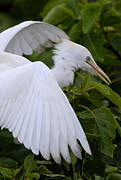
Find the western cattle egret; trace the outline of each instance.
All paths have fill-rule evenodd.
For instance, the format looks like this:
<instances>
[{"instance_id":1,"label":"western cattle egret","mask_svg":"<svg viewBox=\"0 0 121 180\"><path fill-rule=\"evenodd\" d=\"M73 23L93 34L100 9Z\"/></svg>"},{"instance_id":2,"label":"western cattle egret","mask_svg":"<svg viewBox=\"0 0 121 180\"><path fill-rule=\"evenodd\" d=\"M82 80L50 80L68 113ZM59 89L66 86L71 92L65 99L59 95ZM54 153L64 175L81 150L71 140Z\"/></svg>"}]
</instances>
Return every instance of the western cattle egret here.
<instances>
[{"instance_id":1,"label":"western cattle egret","mask_svg":"<svg viewBox=\"0 0 121 180\"><path fill-rule=\"evenodd\" d=\"M3 128L8 128L10 132L12 132L13 136L19 140L19 142L24 144L27 149L31 149L34 154L38 155L39 151L45 159L50 160L50 154L57 163L61 162L60 153L69 164L71 161L68 148L68 144L73 152L79 159L81 156L80 147L77 141L78 139L85 151L91 155L91 151L87 139L78 119L71 106L66 96L60 88L67 86L71 83L73 83L74 76L74 72L79 69L85 70L93 74L98 76L107 83L110 84L110 80L106 74L98 67L89 51L84 47L69 40L69 37L60 29L52 25L46 23L35 21L26 21L5 31L0 34L0 111L0 126ZM41 52L44 46L54 46L53 55L54 67L51 69L41 62L32 62L20 55L26 54L32 54L33 49Z\"/></svg>"}]
</instances>

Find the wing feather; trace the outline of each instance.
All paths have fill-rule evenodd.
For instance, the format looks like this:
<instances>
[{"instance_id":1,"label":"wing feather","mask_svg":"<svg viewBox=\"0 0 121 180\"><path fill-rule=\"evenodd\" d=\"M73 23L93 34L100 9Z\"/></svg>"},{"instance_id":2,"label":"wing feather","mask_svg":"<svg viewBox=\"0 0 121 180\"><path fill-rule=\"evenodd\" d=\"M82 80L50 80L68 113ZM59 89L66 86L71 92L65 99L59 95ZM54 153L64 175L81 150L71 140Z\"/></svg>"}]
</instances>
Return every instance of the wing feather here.
<instances>
[{"instance_id":1,"label":"wing feather","mask_svg":"<svg viewBox=\"0 0 121 180\"><path fill-rule=\"evenodd\" d=\"M4 126L1 127L5 128L4 127L8 128L12 128L16 125L13 125L17 123L17 118L16 118L18 114L23 106L23 100L25 99L19 99L19 98L15 101L13 102L15 103L10 103L11 105L11 111L8 112L10 112L5 122L4 121ZM12 132L12 129L11 130Z\"/></svg>"},{"instance_id":2,"label":"wing feather","mask_svg":"<svg viewBox=\"0 0 121 180\"><path fill-rule=\"evenodd\" d=\"M31 140L31 148L34 153L34 154L38 155L39 153L39 148L36 146L38 145L37 141L38 139L37 138L39 134L38 133L38 127L36 123L35 124L33 120L34 125L33 123L33 130ZM34 116L30 118L36 119L36 121L38 121L37 117L38 119L37 114L38 109L37 106L38 102L38 98L35 97L34 102L36 102L32 105L34 106L33 109L34 113L33 114ZM41 129L41 126L40 127Z\"/></svg>"},{"instance_id":3,"label":"wing feather","mask_svg":"<svg viewBox=\"0 0 121 180\"><path fill-rule=\"evenodd\" d=\"M65 160L66 161L69 163L71 163L71 160L68 148L68 142L67 131L68 127L66 121L64 112L63 114L62 114L60 110L64 108L63 107L61 104L57 104L56 107L58 109L59 117L60 117L59 120L59 129L60 133L59 140L60 141L59 144L60 152ZM63 115L63 117L61 116Z\"/></svg>"},{"instance_id":4,"label":"wing feather","mask_svg":"<svg viewBox=\"0 0 121 180\"><path fill-rule=\"evenodd\" d=\"M24 22L19 24L13 27L8 29L0 34L0 51L4 51L12 53L19 55L28 54L32 54L32 50L40 49L38 50L41 51L42 51L42 47L45 46L53 46L53 44L49 42L51 41L54 42L60 42L61 40L61 38L68 39L69 39L65 32L53 25L42 22L36 21L26 21ZM19 40L19 44L18 42Z\"/></svg>"},{"instance_id":5,"label":"wing feather","mask_svg":"<svg viewBox=\"0 0 121 180\"><path fill-rule=\"evenodd\" d=\"M69 144L71 148L73 153L79 158L81 159L81 155L80 148L78 144L76 138L77 140L76 133L74 125L74 120L76 119L73 119L72 114L72 112L70 112L68 107L67 102L66 104L64 100L63 102L63 106L65 113L64 111L65 117L65 121L67 125L65 126L69 127L67 129L68 143Z\"/></svg>"},{"instance_id":6,"label":"wing feather","mask_svg":"<svg viewBox=\"0 0 121 180\"><path fill-rule=\"evenodd\" d=\"M73 152L77 157L81 158L80 148L77 141L78 138L85 150L89 153L89 146L86 137L80 124L67 98L58 85L51 71L47 67L47 66L40 62L34 62L36 63L31 63L12 69L1 74L0 79L0 125L4 128L8 128L12 133L14 137L17 137L20 142L24 144L26 148L31 149L33 153L37 154L41 153L44 158L48 160L51 154L53 158L57 163L61 163L60 153L63 157L67 162L71 162L69 153L68 149L68 145L70 146ZM81 132L75 132L79 130ZM82 132L82 137L80 136Z\"/></svg>"},{"instance_id":7,"label":"wing feather","mask_svg":"<svg viewBox=\"0 0 121 180\"><path fill-rule=\"evenodd\" d=\"M9 106L10 108L9 100L6 100L4 104L4 101L3 104L1 108L1 122L0 122L2 129L3 127L3 123L7 122L6 121L6 118L5 120L8 108ZM2 103L1 102L1 104L2 104Z\"/></svg>"},{"instance_id":8,"label":"wing feather","mask_svg":"<svg viewBox=\"0 0 121 180\"><path fill-rule=\"evenodd\" d=\"M5 111L7 105L7 101L6 101L2 99L0 101L0 126L2 127L4 123L4 122L2 117Z\"/></svg>"},{"instance_id":9,"label":"wing feather","mask_svg":"<svg viewBox=\"0 0 121 180\"><path fill-rule=\"evenodd\" d=\"M35 142L36 140L36 146L34 147L37 149L38 153L40 152L40 148L38 147L40 147L41 135L42 127L42 123L41 119L43 119L44 110L43 105L43 98L41 97L38 101L38 97L37 100L38 106L37 115L36 113L37 119L36 128L37 136ZM32 144L32 148L34 148L33 146Z\"/></svg>"},{"instance_id":10,"label":"wing feather","mask_svg":"<svg viewBox=\"0 0 121 180\"><path fill-rule=\"evenodd\" d=\"M39 146L40 147L40 151L42 155L45 159L49 160L50 156L49 144L50 136L50 108L47 102L44 102L43 104L43 108L44 114L43 112L43 117L44 121L43 119L41 126L41 131L40 138L41 138Z\"/></svg>"},{"instance_id":11,"label":"wing feather","mask_svg":"<svg viewBox=\"0 0 121 180\"><path fill-rule=\"evenodd\" d=\"M31 146L31 142L33 131L35 131L34 126L34 122L35 124L36 119L34 118L36 117L35 112L35 106L34 108L35 104L33 105L34 100L35 96L36 95L32 94L31 101L29 104L30 108L28 113L29 115L27 119L24 120L27 121L27 125L25 133L25 138L24 136L23 142L25 142L27 148L28 146L29 150ZM29 129L29 133L28 135L28 131ZM34 153L36 152L34 151L33 151ZM32 119L35 119L35 121L34 120Z\"/></svg>"},{"instance_id":12,"label":"wing feather","mask_svg":"<svg viewBox=\"0 0 121 180\"><path fill-rule=\"evenodd\" d=\"M14 127L13 130L12 129L14 137L18 137L19 141L22 143L26 136L27 129L29 129L29 127L27 126L29 126L31 121L30 120L34 113L34 109L33 111L35 104L33 104L34 98L33 90L34 88L35 82L34 85L32 81L31 86L29 86L29 90L27 95L24 96L23 104L22 107L19 112L16 118L14 119L16 119L15 128L14 125L15 124L11 124L11 126L13 126ZM30 128L29 139L31 135L31 130ZM29 146L27 143L26 146L27 147L29 148ZM32 114L30 113L33 112ZM33 78L34 80L34 77Z\"/></svg>"},{"instance_id":13,"label":"wing feather","mask_svg":"<svg viewBox=\"0 0 121 180\"><path fill-rule=\"evenodd\" d=\"M69 102L67 102L69 108L68 108L71 114L72 114L72 118L76 119L73 121L75 129L76 135L76 137L80 142L82 146L88 154L91 154L91 152L87 139L85 134L81 126L80 125L80 124L77 117L72 108Z\"/></svg>"},{"instance_id":14,"label":"wing feather","mask_svg":"<svg viewBox=\"0 0 121 180\"><path fill-rule=\"evenodd\" d=\"M18 47L20 46L16 47L21 49L21 53L24 52L22 53L29 55L27 54L32 54L32 46L31 48L32 44L31 42L31 45L28 44L26 40L22 37L22 34L21 36L20 47ZM17 39L17 38L16 37L16 39Z\"/></svg>"},{"instance_id":15,"label":"wing feather","mask_svg":"<svg viewBox=\"0 0 121 180\"><path fill-rule=\"evenodd\" d=\"M59 116L59 109L56 108L56 114L55 111L56 102L54 105L52 102L51 107L51 113L52 111L51 117L52 115L51 122L51 126L50 141L50 152L53 158L56 162L60 164L61 160L60 154L59 143L60 143L59 141L60 131L59 127L59 123L58 121L59 121L61 120ZM57 121L57 118L59 120Z\"/></svg>"}]
</instances>

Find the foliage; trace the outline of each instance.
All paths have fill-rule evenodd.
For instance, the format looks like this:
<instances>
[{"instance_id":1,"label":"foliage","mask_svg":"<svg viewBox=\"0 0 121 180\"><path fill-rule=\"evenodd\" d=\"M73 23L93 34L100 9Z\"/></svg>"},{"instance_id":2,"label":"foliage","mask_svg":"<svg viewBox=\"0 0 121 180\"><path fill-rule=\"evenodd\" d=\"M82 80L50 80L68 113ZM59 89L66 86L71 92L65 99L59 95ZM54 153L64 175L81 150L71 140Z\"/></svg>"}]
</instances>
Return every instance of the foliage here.
<instances>
[{"instance_id":1,"label":"foliage","mask_svg":"<svg viewBox=\"0 0 121 180\"><path fill-rule=\"evenodd\" d=\"M83 159L81 160L77 159L71 152L72 164L68 165L63 159L61 165L56 164L53 160L46 161L40 156L35 156L29 151L25 149L23 145L15 145L11 134L6 130L0 131L0 179L15 179L19 180L26 179L43 179L47 180L51 179L78 180L106 180L121 179L121 125L121 78L121 4L121 0L50 0L34 1L24 0L2 0L0 3L0 31L26 19L41 20L55 25L66 31L70 38L74 41L87 47L91 52L94 58L103 70L109 75L112 82L111 88L101 82L98 78L88 75L80 71L76 72L74 85L64 89L64 90L76 113L86 133L92 152L92 156L90 156L82 150ZM34 52L32 56L27 57L33 61L40 60L46 63L50 68L52 65L52 54L49 49L45 49L40 55Z\"/></svg>"}]
</instances>

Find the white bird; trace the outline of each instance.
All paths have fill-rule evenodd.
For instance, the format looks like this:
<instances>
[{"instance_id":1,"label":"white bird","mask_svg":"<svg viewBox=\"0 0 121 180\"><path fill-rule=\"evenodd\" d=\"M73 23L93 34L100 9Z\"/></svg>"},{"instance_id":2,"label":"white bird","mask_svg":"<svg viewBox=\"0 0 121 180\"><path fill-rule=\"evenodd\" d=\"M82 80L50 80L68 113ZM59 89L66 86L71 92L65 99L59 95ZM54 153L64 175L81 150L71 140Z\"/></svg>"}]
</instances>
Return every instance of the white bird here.
<instances>
[{"instance_id":1,"label":"white bird","mask_svg":"<svg viewBox=\"0 0 121 180\"><path fill-rule=\"evenodd\" d=\"M93 74L98 76L107 83L110 84L110 80L106 74L98 67L89 51L84 47L69 40L69 37L60 29L52 25L43 22L33 21L26 21L5 31L0 34L0 126L3 128L8 128L15 138L18 138L19 142L24 144L27 149L31 149L34 154L38 155L39 151L45 159L50 160L50 154L57 163L61 162L60 153L69 164L71 161L68 146L69 145L73 153L79 158L81 158L80 146L77 141L78 140L84 149L89 155L91 152L87 139L79 121L66 96L60 88L67 86L71 83L73 83L74 76L74 72L79 69L85 70ZM54 66L51 70L43 62L32 62L20 55L26 54L32 54L33 49L41 52L44 46L54 46L53 55Z\"/></svg>"}]
</instances>

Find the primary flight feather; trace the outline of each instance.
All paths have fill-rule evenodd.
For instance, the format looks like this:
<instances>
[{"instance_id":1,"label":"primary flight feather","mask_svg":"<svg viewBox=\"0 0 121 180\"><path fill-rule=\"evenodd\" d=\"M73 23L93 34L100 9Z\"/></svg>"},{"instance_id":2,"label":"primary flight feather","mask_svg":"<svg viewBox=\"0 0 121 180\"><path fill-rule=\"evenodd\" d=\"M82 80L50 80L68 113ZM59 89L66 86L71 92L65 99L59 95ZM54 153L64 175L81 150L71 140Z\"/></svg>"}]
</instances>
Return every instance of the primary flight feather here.
<instances>
[{"instance_id":1,"label":"primary flight feather","mask_svg":"<svg viewBox=\"0 0 121 180\"><path fill-rule=\"evenodd\" d=\"M98 67L89 51L84 47L69 40L69 37L60 29L52 25L46 23L35 21L26 21L5 31L0 34L0 126L3 128L8 128L11 133L19 140L19 142L24 144L26 148L31 149L33 153L38 155L39 151L45 159L50 160L50 154L57 163L61 162L61 154L68 163L71 163L68 147L69 144L73 153L79 158L81 158L80 146L77 141L78 139L85 151L91 155L91 151L87 139L79 121L66 96L60 88L67 86L71 83L73 83L74 76L74 72L79 69L85 70L93 74L98 76L107 83L110 84L110 80L106 74ZM41 62L35 62L33 63L27 59L18 55L28 54L32 54L33 49L40 52L44 49L42 47L54 47L53 54L54 67L50 70L46 65Z\"/></svg>"}]
</instances>

